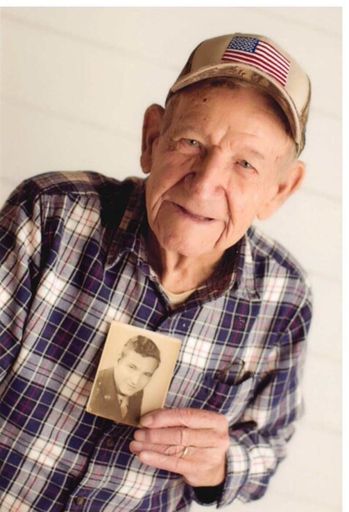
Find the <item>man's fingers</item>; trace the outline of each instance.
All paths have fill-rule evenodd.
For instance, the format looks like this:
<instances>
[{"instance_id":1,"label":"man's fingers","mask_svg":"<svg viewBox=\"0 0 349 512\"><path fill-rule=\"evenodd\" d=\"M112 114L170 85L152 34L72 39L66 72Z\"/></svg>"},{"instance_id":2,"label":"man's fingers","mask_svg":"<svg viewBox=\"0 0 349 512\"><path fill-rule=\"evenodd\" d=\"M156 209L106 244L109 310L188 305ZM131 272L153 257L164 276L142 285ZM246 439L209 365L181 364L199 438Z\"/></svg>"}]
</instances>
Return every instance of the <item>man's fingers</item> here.
<instances>
[{"instance_id":1,"label":"man's fingers","mask_svg":"<svg viewBox=\"0 0 349 512\"><path fill-rule=\"evenodd\" d=\"M157 468L184 475L190 470L192 463L184 458L182 458L150 451L141 451L138 456L143 463Z\"/></svg>"},{"instance_id":2,"label":"man's fingers","mask_svg":"<svg viewBox=\"0 0 349 512\"><path fill-rule=\"evenodd\" d=\"M138 456L139 456L141 452L151 452L155 454L165 455L171 457L190 459L195 459L196 462L201 462L206 463L208 459L212 463L216 463L221 458L213 448L202 449L192 446L186 447L174 445L143 443L136 441L132 441L129 446L131 452Z\"/></svg>"},{"instance_id":3,"label":"man's fingers","mask_svg":"<svg viewBox=\"0 0 349 512\"><path fill-rule=\"evenodd\" d=\"M181 447L177 447L161 445L144 445L135 441L130 444L131 450L139 459L143 463L159 469L166 470L175 473L181 474L190 485L197 486L204 486L217 485L224 480L225 470L225 459L217 456L217 452L213 448L205 449L197 449L191 446L186 450ZM173 452L180 448L181 448L180 454Z\"/></svg>"},{"instance_id":4,"label":"man's fingers","mask_svg":"<svg viewBox=\"0 0 349 512\"><path fill-rule=\"evenodd\" d=\"M141 426L146 427L135 431L135 440L130 445L130 449L143 463L154 467L183 475L185 481L194 486L216 485L224 480L226 459L226 451L229 445L228 424L226 418L221 414L205 410L191 409L161 409L152 412L141 418Z\"/></svg>"},{"instance_id":5,"label":"man's fingers","mask_svg":"<svg viewBox=\"0 0 349 512\"><path fill-rule=\"evenodd\" d=\"M149 451L170 456L175 456L179 457L183 456L184 450L183 446L174 445L160 444L147 443L136 441L132 441L129 446L131 452L137 455L142 451Z\"/></svg>"},{"instance_id":6,"label":"man's fingers","mask_svg":"<svg viewBox=\"0 0 349 512\"><path fill-rule=\"evenodd\" d=\"M157 428L181 426L196 429L200 429L211 428L217 430L221 430L225 431L227 428L227 420L223 415L210 411L198 409L186 408L188 409L159 409L143 416L140 421L141 426L152 428Z\"/></svg>"},{"instance_id":7,"label":"man's fingers","mask_svg":"<svg viewBox=\"0 0 349 512\"><path fill-rule=\"evenodd\" d=\"M182 427L172 427L168 428L156 428L144 429L135 431L134 438L137 441L158 444L185 446L194 446L204 448L214 447L217 448L222 444L223 449L228 441L228 437L223 433L210 429L193 429Z\"/></svg>"}]
</instances>

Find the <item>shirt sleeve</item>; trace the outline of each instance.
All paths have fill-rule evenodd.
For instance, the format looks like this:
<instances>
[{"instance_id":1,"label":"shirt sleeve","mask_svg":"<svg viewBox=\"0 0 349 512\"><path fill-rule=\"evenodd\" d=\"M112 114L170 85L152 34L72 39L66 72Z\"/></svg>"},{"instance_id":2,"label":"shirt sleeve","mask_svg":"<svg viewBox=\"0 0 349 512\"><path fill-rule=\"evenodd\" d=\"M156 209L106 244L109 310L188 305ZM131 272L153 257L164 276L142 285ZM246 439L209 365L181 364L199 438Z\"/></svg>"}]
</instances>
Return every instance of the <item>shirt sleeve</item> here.
<instances>
[{"instance_id":1,"label":"shirt sleeve","mask_svg":"<svg viewBox=\"0 0 349 512\"><path fill-rule=\"evenodd\" d=\"M278 348L278 355L274 370L268 374L258 383L257 391L253 400L247 408L240 423L231 427L231 444L228 452L227 465L227 476L223 493L219 502L219 506L223 506L237 499L246 502L257 499L263 496L271 477L274 473L279 463L286 455L286 444L294 432L294 422L303 414L303 402L300 387L303 372L306 349L306 338L309 330L311 318L311 301L310 290L306 289L302 304L291 321L286 331L281 336Z\"/></svg>"},{"instance_id":2,"label":"shirt sleeve","mask_svg":"<svg viewBox=\"0 0 349 512\"><path fill-rule=\"evenodd\" d=\"M11 367L19 352L22 336L31 302L33 292L39 273L41 253L41 214L40 201L32 201L33 189L29 182L25 182L17 188L9 198L0 212L0 383L4 378L7 371Z\"/></svg>"},{"instance_id":3,"label":"shirt sleeve","mask_svg":"<svg viewBox=\"0 0 349 512\"><path fill-rule=\"evenodd\" d=\"M231 440L227 455L226 477L222 491L217 497L217 508L224 507L236 500L246 502L261 498L265 493L270 479L275 472L279 463L286 455L286 444L294 432L294 422L303 414L303 403L300 385L303 371L306 348L306 339L309 329L311 318L311 292L307 288L302 305L298 309L287 329L280 338L274 370L263 376L257 383L253 398L246 408L240 421L230 427L230 436ZM201 499L200 494L194 493L195 500L205 505L205 499Z\"/></svg>"}]
</instances>

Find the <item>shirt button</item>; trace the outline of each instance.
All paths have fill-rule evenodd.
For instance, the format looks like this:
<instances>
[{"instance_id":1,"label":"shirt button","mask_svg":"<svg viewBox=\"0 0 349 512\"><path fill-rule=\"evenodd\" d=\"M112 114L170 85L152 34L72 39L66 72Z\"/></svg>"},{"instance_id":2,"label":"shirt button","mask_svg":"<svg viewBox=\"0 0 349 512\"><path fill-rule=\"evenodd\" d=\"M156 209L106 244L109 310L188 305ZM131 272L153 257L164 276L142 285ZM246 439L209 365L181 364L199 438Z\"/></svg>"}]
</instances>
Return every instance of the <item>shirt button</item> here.
<instances>
[{"instance_id":1,"label":"shirt button","mask_svg":"<svg viewBox=\"0 0 349 512\"><path fill-rule=\"evenodd\" d=\"M74 500L73 499L75 505L79 506L83 506L86 501L86 498L79 496L77 497L75 497Z\"/></svg>"},{"instance_id":2,"label":"shirt button","mask_svg":"<svg viewBox=\"0 0 349 512\"><path fill-rule=\"evenodd\" d=\"M108 438L106 441L106 447L109 448L113 448L115 444L113 439L112 438Z\"/></svg>"}]
</instances>

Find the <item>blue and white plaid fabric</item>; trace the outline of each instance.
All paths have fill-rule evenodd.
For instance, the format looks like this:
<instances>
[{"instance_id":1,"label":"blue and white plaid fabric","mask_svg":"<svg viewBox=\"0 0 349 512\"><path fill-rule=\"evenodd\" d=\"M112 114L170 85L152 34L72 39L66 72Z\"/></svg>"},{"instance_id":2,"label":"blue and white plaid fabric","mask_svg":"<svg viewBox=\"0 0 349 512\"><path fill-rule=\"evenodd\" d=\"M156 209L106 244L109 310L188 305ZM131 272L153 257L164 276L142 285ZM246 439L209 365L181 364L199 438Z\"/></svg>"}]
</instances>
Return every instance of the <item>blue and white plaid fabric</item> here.
<instances>
[{"instance_id":1,"label":"blue and white plaid fabric","mask_svg":"<svg viewBox=\"0 0 349 512\"><path fill-rule=\"evenodd\" d=\"M136 180L119 227L101 223L101 211L121 184L94 172L48 173L26 181L11 195L2 212L0 222L0 368L1 374L0 397L0 507L2 512L59 512L188 511L195 494L180 476L142 465L128 450L133 428L91 415L85 409L110 322L116 320L180 338L183 343L165 406L203 408L220 412L228 418L231 430L231 444L228 455L226 482L219 506L224 506L236 499L246 501L263 496L270 477L285 454L285 444L294 431L293 423L302 410L300 380L311 313L310 291L300 267L283 248L251 228L239 244L236 256L227 260L224 268L229 278L207 284L176 309L172 309L155 274L147 262L142 232L146 222L144 204L144 181Z\"/></svg>"}]
</instances>

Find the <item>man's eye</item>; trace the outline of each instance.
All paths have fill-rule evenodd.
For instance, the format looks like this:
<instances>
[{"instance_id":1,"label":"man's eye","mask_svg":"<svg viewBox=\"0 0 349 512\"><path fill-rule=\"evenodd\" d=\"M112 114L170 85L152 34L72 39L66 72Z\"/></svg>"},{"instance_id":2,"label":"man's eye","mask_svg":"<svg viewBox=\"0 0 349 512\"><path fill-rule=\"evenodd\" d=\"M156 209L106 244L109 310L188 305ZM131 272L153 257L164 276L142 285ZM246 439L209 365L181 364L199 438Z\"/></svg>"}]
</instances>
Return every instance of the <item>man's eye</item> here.
<instances>
[{"instance_id":1,"label":"man's eye","mask_svg":"<svg viewBox=\"0 0 349 512\"><path fill-rule=\"evenodd\" d=\"M200 144L196 139L184 138L180 141L182 148L184 148L186 150L196 150L200 149L201 145Z\"/></svg>"},{"instance_id":2,"label":"man's eye","mask_svg":"<svg viewBox=\"0 0 349 512\"><path fill-rule=\"evenodd\" d=\"M248 161L244 160L240 160L239 162L238 160L238 163L242 168L247 169L254 169L254 168Z\"/></svg>"},{"instance_id":3,"label":"man's eye","mask_svg":"<svg viewBox=\"0 0 349 512\"><path fill-rule=\"evenodd\" d=\"M199 146L199 142L197 140L193 139L185 139L186 143L189 145L194 147Z\"/></svg>"},{"instance_id":4,"label":"man's eye","mask_svg":"<svg viewBox=\"0 0 349 512\"><path fill-rule=\"evenodd\" d=\"M178 140L177 145L177 149L178 149L183 153L192 156L196 155L200 153L202 148L201 144L196 139L186 138L183 137Z\"/></svg>"}]
</instances>

